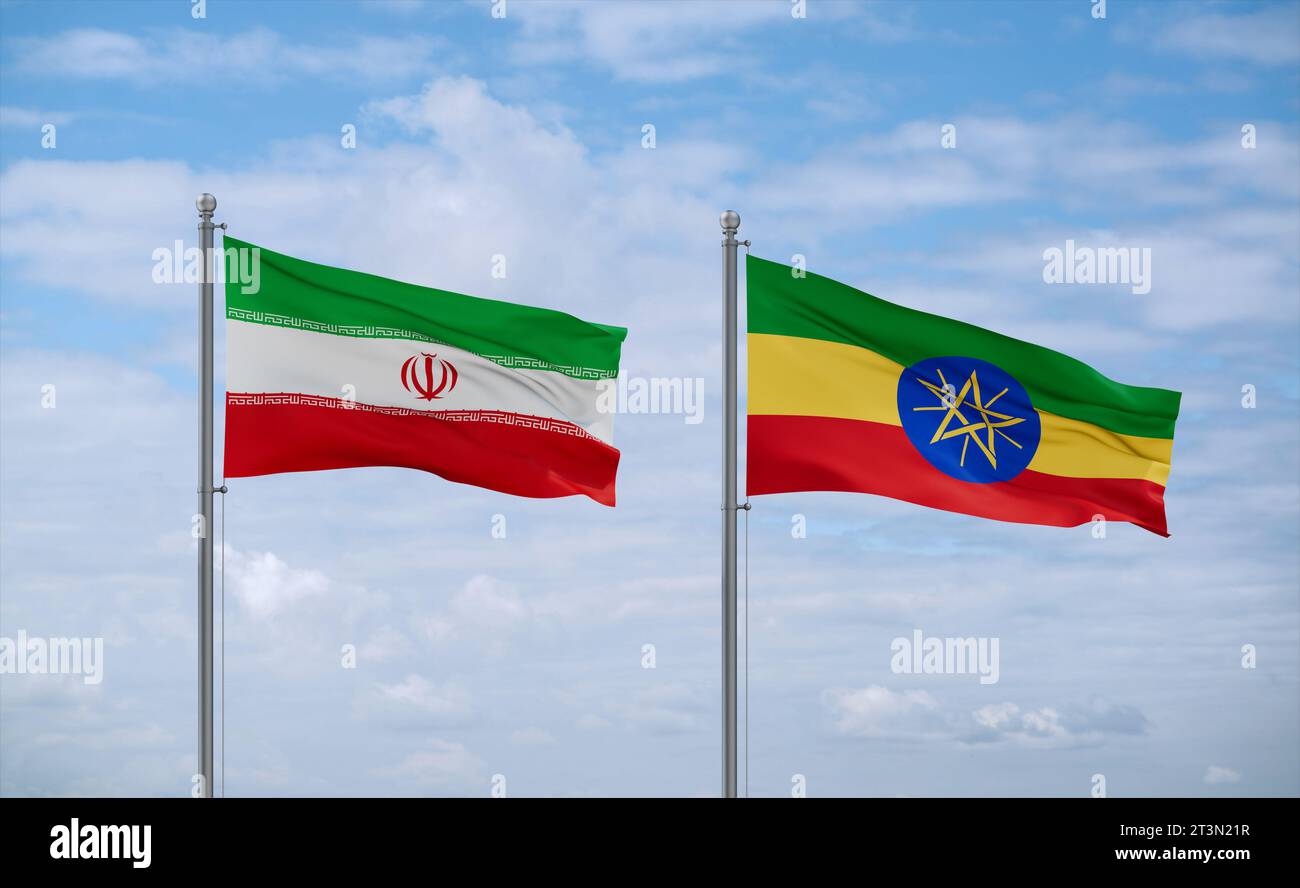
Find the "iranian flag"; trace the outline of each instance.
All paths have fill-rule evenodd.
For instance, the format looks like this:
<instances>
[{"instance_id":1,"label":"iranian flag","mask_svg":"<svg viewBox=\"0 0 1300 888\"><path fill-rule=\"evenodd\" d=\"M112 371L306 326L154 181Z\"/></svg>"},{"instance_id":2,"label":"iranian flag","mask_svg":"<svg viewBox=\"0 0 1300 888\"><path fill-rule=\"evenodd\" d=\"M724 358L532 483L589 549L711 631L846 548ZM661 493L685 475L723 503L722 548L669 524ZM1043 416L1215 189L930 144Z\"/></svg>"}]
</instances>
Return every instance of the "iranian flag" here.
<instances>
[{"instance_id":1,"label":"iranian flag","mask_svg":"<svg viewBox=\"0 0 1300 888\"><path fill-rule=\"evenodd\" d=\"M463 295L303 261L226 236L227 388L224 463L227 478L369 466L396 466L424 470L453 481L529 497L584 496L613 507L619 452L612 445L612 415L597 408L602 381L616 379L625 329L587 322L561 312Z\"/></svg>"}]
</instances>

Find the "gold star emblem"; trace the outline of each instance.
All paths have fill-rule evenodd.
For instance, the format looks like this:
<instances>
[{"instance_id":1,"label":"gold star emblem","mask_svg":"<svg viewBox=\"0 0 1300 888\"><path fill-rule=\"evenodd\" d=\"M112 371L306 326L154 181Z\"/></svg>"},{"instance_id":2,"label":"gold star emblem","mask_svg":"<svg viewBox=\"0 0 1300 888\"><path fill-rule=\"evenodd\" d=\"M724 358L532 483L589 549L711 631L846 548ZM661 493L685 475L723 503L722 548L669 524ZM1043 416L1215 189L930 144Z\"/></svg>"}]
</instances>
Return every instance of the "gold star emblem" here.
<instances>
[{"instance_id":1,"label":"gold star emblem","mask_svg":"<svg viewBox=\"0 0 1300 888\"><path fill-rule=\"evenodd\" d=\"M1019 449L1024 448L1002 429L1025 422L1024 417L1016 417L991 410L992 405L1007 392L1007 387L987 401L983 403L977 375L974 369L959 392L954 395L954 387L947 382L941 370L937 370L941 384L937 385L918 376L917 381L937 397L941 403L934 406L913 407L913 411L947 411L929 443L933 444L964 435L960 460L963 467L968 446L972 440L989 461L991 467L996 469L997 463L995 444L997 436L1001 436ZM961 408L966 408L980 417L972 422L967 419ZM948 429L954 418L961 423L959 428Z\"/></svg>"}]
</instances>

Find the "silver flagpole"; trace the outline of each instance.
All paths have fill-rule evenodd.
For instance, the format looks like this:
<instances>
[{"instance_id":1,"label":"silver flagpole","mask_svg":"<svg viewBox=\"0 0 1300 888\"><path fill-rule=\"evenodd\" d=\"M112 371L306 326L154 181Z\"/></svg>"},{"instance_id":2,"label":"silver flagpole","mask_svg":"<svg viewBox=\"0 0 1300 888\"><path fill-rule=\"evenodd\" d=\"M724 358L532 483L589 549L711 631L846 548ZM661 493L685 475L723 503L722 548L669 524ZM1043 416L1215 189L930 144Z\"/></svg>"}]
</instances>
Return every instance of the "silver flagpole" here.
<instances>
[{"instance_id":1,"label":"silver flagpole","mask_svg":"<svg viewBox=\"0 0 1300 888\"><path fill-rule=\"evenodd\" d=\"M741 221L738 213L729 210L721 214L720 223L723 230L724 310L724 434L722 599L723 719L723 795L727 798L737 798L737 507L737 293L737 232Z\"/></svg>"},{"instance_id":2,"label":"silver flagpole","mask_svg":"<svg viewBox=\"0 0 1300 888\"><path fill-rule=\"evenodd\" d=\"M198 570L198 688L199 766L202 778L202 797L211 798L213 794L213 479L213 295L214 259L213 255L214 225L211 219L218 203L213 195L204 192L196 200L203 265L200 281L200 354L198 503L202 521L202 534L199 540Z\"/></svg>"}]
</instances>

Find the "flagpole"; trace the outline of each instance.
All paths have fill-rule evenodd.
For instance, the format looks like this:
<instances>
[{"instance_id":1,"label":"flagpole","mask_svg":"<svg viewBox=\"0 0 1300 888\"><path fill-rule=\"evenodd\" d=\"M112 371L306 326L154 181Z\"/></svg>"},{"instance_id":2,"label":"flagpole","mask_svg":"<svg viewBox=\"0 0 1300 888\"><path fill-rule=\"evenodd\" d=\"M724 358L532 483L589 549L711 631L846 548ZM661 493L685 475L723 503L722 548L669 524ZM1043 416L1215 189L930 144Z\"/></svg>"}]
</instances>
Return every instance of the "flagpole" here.
<instances>
[{"instance_id":1,"label":"flagpole","mask_svg":"<svg viewBox=\"0 0 1300 888\"><path fill-rule=\"evenodd\" d=\"M202 780L202 798L213 797L213 488L213 289L214 267L213 246L215 226L211 219L218 203L213 195L204 192L196 200L199 217L199 230L203 267L200 279L199 446L198 490L202 529L199 541L198 564L198 764Z\"/></svg>"},{"instance_id":2,"label":"flagpole","mask_svg":"<svg viewBox=\"0 0 1300 888\"><path fill-rule=\"evenodd\" d=\"M720 223L723 230L724 310L724 434L722 604L723 709L722 720L723 750L723 797L737 798L737 509L737 327L738 323L737 278L737 232L741 221L738 213L729 210L721 214Z\"/></svg>"}]
</instances>

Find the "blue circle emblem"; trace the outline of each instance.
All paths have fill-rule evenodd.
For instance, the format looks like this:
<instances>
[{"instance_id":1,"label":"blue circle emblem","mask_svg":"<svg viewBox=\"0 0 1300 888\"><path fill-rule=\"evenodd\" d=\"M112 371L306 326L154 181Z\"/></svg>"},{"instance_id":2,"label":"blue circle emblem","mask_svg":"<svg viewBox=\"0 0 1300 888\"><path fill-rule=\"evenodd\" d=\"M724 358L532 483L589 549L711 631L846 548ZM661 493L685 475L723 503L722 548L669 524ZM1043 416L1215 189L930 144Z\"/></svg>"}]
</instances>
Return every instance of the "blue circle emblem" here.
<instances>
[{"instance_id":1,"label":"blue circle emblem","mask_svg":"<svg viewBox=\"0 0 1300 888\"><path fill-rule=\"evenodd\" d=\"M1010 480L1020 474L1031 462L1041 439L1041 423L1026 391L1014 377L992 363L970 357L950 356L923 359L904 370L898 382L897 403L900 420L910 442L931 465L952 477L974 483L987 483Z\"/></svg>"}]
</instances>

